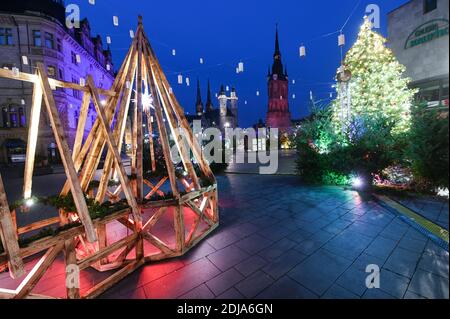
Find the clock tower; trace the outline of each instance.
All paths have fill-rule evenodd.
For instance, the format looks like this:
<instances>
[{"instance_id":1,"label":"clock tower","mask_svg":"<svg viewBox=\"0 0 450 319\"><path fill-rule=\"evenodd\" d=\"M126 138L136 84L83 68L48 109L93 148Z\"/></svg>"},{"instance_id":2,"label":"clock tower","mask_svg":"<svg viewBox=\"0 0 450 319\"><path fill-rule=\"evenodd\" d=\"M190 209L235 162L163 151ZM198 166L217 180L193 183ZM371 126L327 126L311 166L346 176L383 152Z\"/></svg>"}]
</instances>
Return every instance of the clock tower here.
<instances>
[{"instance_id":1,"label":"clock tower","mask_svg":"<svg viewBox=\"0 0 450 319\"><path fill-rule=\"evenodd\" d=\"M278 128L280 132L285 132L290 129L292 123L291 120L291 115L289 110L288 77L287 69L283 67L279 45L278 26L276 31L274 59L272 68L269 67L268 76L268 110L266 120L266 126L269 128Z\"/></svg>"}]
</instances>

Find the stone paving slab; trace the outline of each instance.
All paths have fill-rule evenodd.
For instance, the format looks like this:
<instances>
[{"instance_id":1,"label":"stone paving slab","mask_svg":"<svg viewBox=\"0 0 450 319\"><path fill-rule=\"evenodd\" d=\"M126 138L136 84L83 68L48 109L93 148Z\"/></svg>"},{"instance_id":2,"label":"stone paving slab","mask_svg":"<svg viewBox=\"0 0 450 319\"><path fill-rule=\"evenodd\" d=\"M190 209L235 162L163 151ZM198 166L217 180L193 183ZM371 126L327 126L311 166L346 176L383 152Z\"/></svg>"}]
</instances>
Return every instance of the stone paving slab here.
<instances>
[{"instance_id":1,"label":"stone paving slab","mask_svg":"<svg viewBox=\"0 0 450 319\"><path fill-rule=\"evenodd\" d=\"M426 237L374 202L364 202L357 193L337 187L310 187L301 184L296 176L228 175L218 176L221 225L217 230L185 256L172 260L146 265L105 293L102 298L173 298L196 299L203 298L236 299L249 298L354 299L358 298L393 299L448 298L449 253L432 242ZM367 265L377 265L380 269L380 289L368 289L365 285Z\"/></svg>"}]
</instances>

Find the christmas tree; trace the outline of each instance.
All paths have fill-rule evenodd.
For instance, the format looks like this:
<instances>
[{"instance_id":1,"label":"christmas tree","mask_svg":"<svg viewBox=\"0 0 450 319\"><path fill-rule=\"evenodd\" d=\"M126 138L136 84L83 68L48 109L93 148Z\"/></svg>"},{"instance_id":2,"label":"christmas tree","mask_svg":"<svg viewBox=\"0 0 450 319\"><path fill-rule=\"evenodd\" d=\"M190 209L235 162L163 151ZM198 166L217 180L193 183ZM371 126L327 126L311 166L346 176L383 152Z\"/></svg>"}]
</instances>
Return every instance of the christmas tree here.
<instances>
[{"instance_id":1,"label":"christmas tree","mask_svg":"<svg viewBox=\"0 0 450 319\"><path fill-rule=\"evenodd\" d=\"M408 131L410 124L410 107L416 90L408 89L409 78L403 77L406 68L399 63L391 50L386 47L386 38L372 30L372 24L366 16L356 42L346 55L342 65L348 75L351 75L351 80L347 83L349 96L349 107L345 104L346 111L350 110L348 120L343 120L341 98L345 98L342 94L338 94L338 98L334 103L334 121L339 130L344 125L349 125L348 121L354 121L359 119L381 117L396 122L392 133L400 133ZM339 82L337 86L339 92L345 83Z\"/></svg>"}]
</instances>

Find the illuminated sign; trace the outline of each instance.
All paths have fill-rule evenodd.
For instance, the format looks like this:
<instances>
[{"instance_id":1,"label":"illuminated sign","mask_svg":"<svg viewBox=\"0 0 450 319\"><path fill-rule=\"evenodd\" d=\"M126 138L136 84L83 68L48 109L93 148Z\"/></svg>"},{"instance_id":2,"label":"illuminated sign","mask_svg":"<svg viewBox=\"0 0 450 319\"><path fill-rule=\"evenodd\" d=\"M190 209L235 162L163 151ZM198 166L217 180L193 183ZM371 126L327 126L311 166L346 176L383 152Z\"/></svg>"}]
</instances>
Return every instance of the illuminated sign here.
<instances>
[{"instance_id":1,"label":"illuminated sign","mask_svg":"<svg viewBox=\"0 0 450 319\"><path fill-rule=\"evenodd\" d=\"M415 47L431 41L435 39L449 35L449 21L445 19L436 19L428 22L420 26L411 33L407 40L405 44L405 49Z\"/></svg>"}]
</instances>

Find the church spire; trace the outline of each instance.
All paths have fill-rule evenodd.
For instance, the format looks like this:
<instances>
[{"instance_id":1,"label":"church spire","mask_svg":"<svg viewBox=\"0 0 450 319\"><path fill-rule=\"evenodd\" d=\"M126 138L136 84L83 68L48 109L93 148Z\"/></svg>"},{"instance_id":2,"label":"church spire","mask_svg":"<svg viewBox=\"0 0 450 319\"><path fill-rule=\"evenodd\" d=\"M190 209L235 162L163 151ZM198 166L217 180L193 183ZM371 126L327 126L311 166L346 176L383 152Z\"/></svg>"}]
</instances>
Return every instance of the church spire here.
<instances>
[{"instance_id":1,"label":"church spire","mask_svg":"<svg viewBox=\"0 0 450 319\"><path fill-rule=\"evenodd\" d=\"M213 107L211 92L210 81L208 78L208 87L207 96L206 109L207 113L208 111L212 111L214 106Z\"/></svg>"},{"instance_id":2,"label":"church spire","mask_svg":"<svg viewBox=\"0 0 450 319\"><path fill-rule=\"evenodd\" d=\"M198 115L202 115L203 113L203 105L201 96L200 83L199 79L197 77L197 94L196 107L196 111Z\"/></svg>"},{"instance_id":3,"label":"church spire","mask_svg":"<svg viewBox=\"0 0 450 319\"><path fill-rule=\"evenodd\" d=\"M275 44L275 50L273 58L274 58L274 62L273 63L271 76L275 79L281 80L285 79L285 75L282 62L281 59L281 54L279 42L278 25L277 23L276 27Z\"/></svg>"},{"instance_id":4,"label":"church spire","mask_svg":"<svg viewBox=\"0 0 450 319\"><path fill-rule=\"evenodd\" d=\"M274 58L277 59L277 58L281 59L281 54L279 44L278 27L278 22L276 25L276 32L275 47Z\"/></svg>"}]
</instances>

